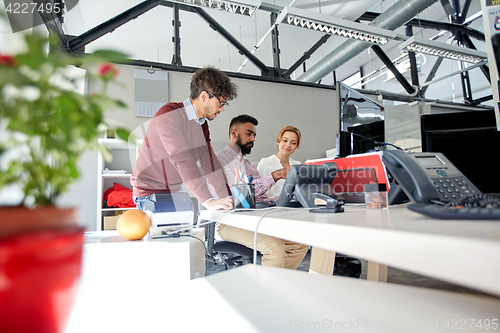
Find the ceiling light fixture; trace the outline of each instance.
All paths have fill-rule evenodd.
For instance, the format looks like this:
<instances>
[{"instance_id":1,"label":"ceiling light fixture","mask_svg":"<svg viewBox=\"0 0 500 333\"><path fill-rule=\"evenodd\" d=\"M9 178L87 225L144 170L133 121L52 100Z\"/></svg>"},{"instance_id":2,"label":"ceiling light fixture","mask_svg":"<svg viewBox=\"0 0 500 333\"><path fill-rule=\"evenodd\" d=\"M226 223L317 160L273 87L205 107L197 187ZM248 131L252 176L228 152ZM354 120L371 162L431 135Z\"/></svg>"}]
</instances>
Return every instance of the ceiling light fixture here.
<instances>
[{"instance_id":1,"label":"ceiling light fixture","mask_svg":"<svg viewBox=\"0 0 500 333\"><path fill-rule=\"evenodd\" d=\"M396 32L339 18L334 17L292 7L286 6L279 15L276 21L282 23L319 31L348 38L356 39L370 43L383 45L397 36Z\"/></svg>"},{"instance_id":2,"label":"ceiling light fixture","mask_svg":"<svg viewBox=\"0 0 500 333\"><path fill-rule=\"evenodd\" d=\"M431 40L419 39L413 36L408 39L399 45L399 49L422 53L464 62L474 63L478 63L487 59L487 53L467 48L435 41Z\"/></svg>"},{"instance_id":3,"label":"ceiling light fixture","mask_svg":"<svg viewBox=\"0 0 500 333\"><path fill-rule=\"evenodd\" d=\"M255 12L260 6L262 2L258 0L233 1L230 0L171 0L171 1L187 5L205 8L209 8L216 9L222 11L234 13L243 15L248 16L252 16Z\"/></svg>"}]
</instances>

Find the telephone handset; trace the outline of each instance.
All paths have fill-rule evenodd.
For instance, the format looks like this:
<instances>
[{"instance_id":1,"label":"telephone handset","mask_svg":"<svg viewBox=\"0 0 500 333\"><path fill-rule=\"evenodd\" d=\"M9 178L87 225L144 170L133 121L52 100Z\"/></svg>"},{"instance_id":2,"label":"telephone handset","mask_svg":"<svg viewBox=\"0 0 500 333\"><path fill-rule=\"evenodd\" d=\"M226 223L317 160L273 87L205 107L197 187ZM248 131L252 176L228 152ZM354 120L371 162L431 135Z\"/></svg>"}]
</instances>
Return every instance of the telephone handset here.
<instances>
[{"instance_id":1,"label":"telephone handset","mask_svg":"<svg viewBox=\"0 0 500 333\"><path fill-rule=\"evenodd\" d=\"M464 196L472 194L481 194L481 191L474 185L441 153L428 152L424 153L409 153L399 150L383 151L382 159L386 167L393 177L397 184L391 184L391 188L389 194L389 204L397 203L390 199L395 197L395 193L400 187L412 202L419 203L429 203L433 201L450 202L457 201Z\"/></svg>"}]
</instances>

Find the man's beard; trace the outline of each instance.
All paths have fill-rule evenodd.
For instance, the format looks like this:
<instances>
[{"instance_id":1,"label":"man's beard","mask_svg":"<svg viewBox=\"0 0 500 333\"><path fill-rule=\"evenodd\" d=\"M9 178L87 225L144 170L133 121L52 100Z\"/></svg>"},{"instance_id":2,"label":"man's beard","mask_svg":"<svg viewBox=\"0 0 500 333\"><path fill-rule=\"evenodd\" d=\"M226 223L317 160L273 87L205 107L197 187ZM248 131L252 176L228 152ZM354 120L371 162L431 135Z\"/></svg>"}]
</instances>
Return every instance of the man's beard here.
<instances>
[{"instance_id":1,"label":"man's beard","mask_svg":"<svg viewBox=\"0 0 500 333\"><path fill-rule=\"evenodd\" d=\"M242 154L247 155L251 153L251 150L253 146L253 142L250 142L245 145L242 145L241 140L242 139L238 137L236 141L236 144L239 146L242 153Z\"/></svg>"}]
</instances>

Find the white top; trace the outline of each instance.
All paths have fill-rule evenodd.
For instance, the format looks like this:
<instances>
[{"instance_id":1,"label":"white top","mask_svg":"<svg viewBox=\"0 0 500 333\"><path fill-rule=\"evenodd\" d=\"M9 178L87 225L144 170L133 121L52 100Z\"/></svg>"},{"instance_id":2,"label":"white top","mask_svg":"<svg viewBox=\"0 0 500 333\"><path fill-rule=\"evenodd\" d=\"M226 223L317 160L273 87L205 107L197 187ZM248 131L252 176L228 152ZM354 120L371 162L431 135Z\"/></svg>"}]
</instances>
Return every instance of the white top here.
<instances>
[{"instance_id":1,"label":"white top","mask_svg":"<svg viewBox=\"0 0 500 333\"><path fill-rule=\"evenodd\" d=\"M283 167L279 158L274 154L266 158L262 158L257 167L257 169L261 177L268 175L273 172L277 170L282 169ZM269 189L266 193L271 198L278 198L285 182L285 180L281 179L276 182L276 184ZM289 158L290 165L300 164L302 163L291 158Z\"/></svg>"}]
</instances>

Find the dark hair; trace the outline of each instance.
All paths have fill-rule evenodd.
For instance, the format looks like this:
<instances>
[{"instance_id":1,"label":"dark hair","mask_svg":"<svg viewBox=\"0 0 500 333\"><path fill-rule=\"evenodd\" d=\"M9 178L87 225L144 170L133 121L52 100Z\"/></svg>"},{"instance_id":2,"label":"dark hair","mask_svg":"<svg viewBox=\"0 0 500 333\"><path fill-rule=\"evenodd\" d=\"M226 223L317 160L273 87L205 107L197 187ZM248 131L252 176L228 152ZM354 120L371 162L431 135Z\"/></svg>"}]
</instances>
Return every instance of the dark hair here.
<instances>
[{"instance_id":1,"label":"dark hair","mask_svg":"<svg viewBox=\"0 0 500 333\"><path fill-rule=\"evenodd\" d=\"M251 123L255 125L256 127L258 124L258 120L255 118L251 116L246 114L243 114L233 118L230 123L229 128L229 134L230 134L231 129L238 125L247 123Z\"/></svg>"},{"instance_id":2,"label":"dark hair","mask_svg":"<svg viewBox=\"0 0 500 333\"><path fill-rule=\"evenodd\" d=\"M213 67L206 67L196 71L192 77L190 85L190 98L193 99L197 98L203 90L209 91L219 98L221 97L226 98L228 101L237 98L237 90L235 85L226 74Z\"/></svg>"}]
</instances>

